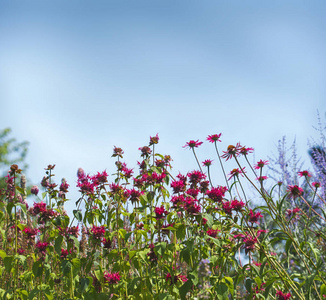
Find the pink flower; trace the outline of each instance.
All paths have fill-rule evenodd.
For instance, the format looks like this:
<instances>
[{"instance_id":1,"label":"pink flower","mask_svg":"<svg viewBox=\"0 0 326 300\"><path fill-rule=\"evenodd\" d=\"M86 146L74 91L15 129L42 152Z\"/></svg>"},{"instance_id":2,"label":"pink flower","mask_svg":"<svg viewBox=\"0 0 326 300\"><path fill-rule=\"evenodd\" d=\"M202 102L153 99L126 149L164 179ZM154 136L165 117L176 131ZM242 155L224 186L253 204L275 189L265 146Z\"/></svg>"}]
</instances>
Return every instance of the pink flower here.
<instances>
[{"instance_id":1,"label":"pink flower","mask_svg":"<svg viewBox=\"0 0 326 300\"><path fill-rule=\"evenodd\" d=\"M202 180L206 178L206 175L203 173L199 171L194 170L194 171L191 172L187 174L188 177L190 182L192 185L196 185L198 183Z\"/></svg>"},{"instance_id":2,"label":"pink flower","mask_svg":"<svg viewBox=\"0 0 326 300\"><path fill-rule=\"evenodd\" d=\"M296 185L289 185L287 191L287 192L291 193L289 195L289 197L296 199L295 198L299 196L299 197L302 196L303 192L304 192L302 188L301 188Z\"/></svg>"},{"instance_id":3,"label":"pink flower","mask_svg":"<svg viewBox=\"0 0 326 300\"><path fill-rule=\"evenodd\" d=\"M109 239L103 238L102 243L103 243L103 247L107 249L110 249L112 244L112 241L108 238Z\"/></svg>"},{"instance_id":4,"label":"pink flower","mask_svg":"<svg viewBox=\"0 0 326 300\"><path fill-rule=\"evenodd\" d=\"M33 187L32 185L31 192L32 194L37 195L39 191L39 189L35 184Z\"/></svg>"},{"instance_id":5,"label":"pink flower","mask_svg":"<svg viewBox=\"0 0 326 300\"><path fill-rule=\"evenodd\" d=\"M105 235L105 227L103 226L93 226L90 230L94 239L99 240Z\"/></svg>"},{"instance_id":6,"label":"pink flower","mask_svg":"<svg viewBox=\"0 0 326 300\"><path fill-rule=\"evenodd\" d=\"M216 229L217 230L212 229L208 229L210 230L206 230L208 231L206 232L208 236L215 238L217 237L218 232L220 232L220 230Z\"/></svg>"},{"instance_id":7,"label":"pink flower","mask_svg":"<svg viewBox=\"0 0 326 300\"><path fill-rule=\"evenodd\" d=\"M141 147L137 150L140 150L142 154L141 155L141 156L145 156L146 157L152 153L152 151L149 147L145 146L143 147Z\"/></svg>"},{"instance_id":8,"label":"pink flower","mask_svg":"<svg viewBox=\"0 0 326 300\"><path fill-rule=\"evenodd\" d=\"M221 142L220 138L221 136L221 132L220 134L216 134L210 135L207 137L207 140L212 143L216 143L217 141Z\"/></svg>"},{"instance_id":9,"label":"pink flower","mask_svg":"<svg viewBox=\"0 0 326 300\"><path fill-rule=\"evenodd\" d=\"M172 186L173 192L174 194L179 193L185 190L186 186L185 187L185 182L181 180L177 180L179 181L173 181L171 184L171 188Z\"/></svg>"},{"instance_id":10,"label":"pink flower","mask_svg":"<svg viewBox=\"0 0 326 300\"><path fill-rule=\"evenodd\" d=\"M241 147L239 150L239 155L241 154L246 156L248 154L253 152L255 150L252 148Z\"/></svg>"},{"instance_id":11,"label":"pink flower","mask_svg":"<svg viewBox=\"0 0 326 300\"><path fill-rule=\"evenodd\" d=\"M317 189L320 187L320 183L318 182L313 182L312 185L314 187Z\"/></svg>"},{"instance_id":12,"label":"pink flower","mask_svg":"<svg viewBox=\"0 0 326 300\"><path fill-rule=\"evenodd\" d=\"M208 167L212 164L212 160L208 159L202 162L203 166L207 166Z\"/></svg>"},{"instance_id":13,"label":"pink flower","mask_svg":"<svg viewBox=\"0 0 326 300\"><path fill-rule=\"evenodd\" d=\"M288 300L291 296L291 294L289 293L285 294L281 291L280 290L276 292L277 297L278 295L277 300Z\"/></svg>"},{"instance_id":14,"label":"pink flower","mask_svg":"<svg viewBox=\"0 0 326 300\"><path fill-rule=\"evenodd\" d=\"M187 142L185 146L182 147L184 148L188 147L190 149L196 148L200 146L202 143L203 145L203 142L199 142L199 140L195 141L193 140L189 140L191 141Z\"/></svg>"},{"instance_id":15,"label":"pink flower","mask_svg":"<svg viewBox=\"0 0 326 300\"><path fill-rule=\"evenodd\" d=\"M226 161L238 155L239 154L239 150L242 148L238 142L236 146L232 145L229 145L227 149L227 151L223 151L224 154L220 157L225 158L226 158Z\"/></svg>"},{"instance_id":16,"label":"pink flower","mask_svg":"<svg viewBox=\"0 0 326 300\"><path fill-rule=\"evenodd\" d=\"M61 256L59 256L63 259L65 259L68 255L69 253L67 249L61 249Z\"/></svg>"},{"instance_id":17,"label":"pink flower","mask_svg":"<svg viewBox=\"0 0 326 300\"><path fill-rule=\"evenodd\" d=\"M131 200L132 204L137 203L140 201L140 196L145 193L143 191L139 191L135 189L130 189L132 190L128 190L130 197L130 202Z\"/></svg>"},{"instance_id":18,"label":"pink flower","mask_svg":"<svg viewBox=\"0 0 326 300\"><path fill-rule=\"evenodd\" d=\"M161 207L155 207L155 210L154 211L156 215L156 219L159 220L164 218L167 213L168 215L168 212L166 211L164 206L162 204Z\"/></svg>"},{"instance_id":19,"label":"pink flower","mask_svg":"<svg viewBox=\"0 0 326 300\"><path fill-rule=\"evenodd\" d=\"M261 160L259 161L258 161L256 165L253 167L256 169L261 169L262 168L270 162Z\"/></svg>"},{"instance_id":20,"label":"pink flower","mask_svg":"<svg viewBox=\"0 0 326 300\"><path fill-rule=\"evenodd\" d=\"M188 280L186 276L181 274L176 275L175 274L173 279L172 281L172 277L170 273L169 272L166 276L166 281L171 281L171 285L177 283L180 279L180 281L185 282Z\"/></svg>"},{"instance_id":21,"label":"pink flower","mask_svg":"<svg viewBox=\"0 0 326 300\"><path fill-rule=\"evenodd\" d=\"M119 272L114 273L110 273L107 271L104 272L104 277L105 281L106 281L110 284L115 284L119 282L120 281L120 277Z\"/></svg>"},{"instance_id":22,"label":"pink flower","mask_svg":"<svg viewBox=\"0 0 326 300\"><path fill-rule=\"evenodd\" d=\"M258 223L259 218L262 218L263 216L262 217L261 212L254 213L250 208L249 217L249 222L254 223Z\"/></svg>"},{"instance_id":23,"label":"pink flower","mask_svg":"<svg viewBox=\"0 0 326 300\"><path fill-rule=\"evenodd\" d=\"M263 182L263 181L268 179L268 177L266 176L259 176L261 177L257 177L256 180L259 180L257 181Z\"/></svg>"},{"instance_id":24,"label":"pink flower","mask_svg":"<svg viewBox=\"0 0 326 300\"><path fill-rule=\"evenodd\" d=\"M237 177L237 179L240 174L243 178L244 175L242 175L246 172L244 171L245 167L241 170L238 168L233 169L230 173L231 174L227 174L230 176L228 180L229 180L234 177Z\"/></svg>"},{"instance_id":25,"label":"pink flower","mask_svg":"<svg viewBox=\"0 0 326 300\"><path fill-rule=\"evenodd\" d=\"M221 202L224 196L227 189L228 188L220 186L216 188L212 188L212 189L207 191L206 194L209 198L215 202Z\"/></svg>"},{"instance_id":26,"label":"pink flower","mask_svg":"<svg viewBox=\"0 0 326 300\"><path fill-rule=\"evenodd\" d=\"M234 211L238 211L238 212L242 210L245 205L246 204L242 201L239 201L236 199L232 200L231 201L231 206Z\"/></svg>"},{"instance_id":27,"label":"pink flower","mask_svg":"<svg viewBox=\"0 0 326 300\"><path fill-rule=\"evenodd\" d=\"M308 172L310 171L305 170L303 171L298 172L298 175L301 177L312 177L311 173Z\"/></svg>"},{"instance_id":28,"label":"pink flower","mask_svg":"<svg viewBox=\"0 0 326 300\"><path fill-rule=\"evenodd\" d=\"M38 241L35 246L36 246L37 249L38 247L39 252L43 255L47 254L46 253L45 250L46 252L46 248L49 244L50 243Z\"/></svg>"},{"instance_id":29,"label":"pink flower","mask_svg":"<svg viewBox=\"0 0 326 300\"><path fill-rule=\"evenodd\" d=\"M69 185L64 179L60 186L60 188L59 188L61 192L67 193L68 191Z\"/></svg>"},{"instance_id":30,"label":"pink flower","mask_svg":"<svg viewBox=\"0 0 326 300\"><path fill-rule=\"evenodd\" d=\"M222 203L222 207L225 213L231 216L232 216L232 206L230 202L231 201L226 201Z\"/></svg>"}]
</instances>

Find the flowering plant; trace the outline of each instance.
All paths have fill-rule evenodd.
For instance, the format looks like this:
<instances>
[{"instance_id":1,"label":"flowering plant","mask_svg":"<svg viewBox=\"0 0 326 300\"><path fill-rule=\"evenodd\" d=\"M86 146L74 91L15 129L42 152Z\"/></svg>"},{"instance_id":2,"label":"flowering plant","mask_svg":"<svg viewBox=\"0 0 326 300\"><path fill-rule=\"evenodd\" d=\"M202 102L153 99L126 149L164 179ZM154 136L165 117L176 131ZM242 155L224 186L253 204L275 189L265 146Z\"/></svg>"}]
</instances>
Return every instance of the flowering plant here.
<instances>
[{"instance_id":1,"label":"flowering plant","mask_svg":"<svg viewBox=\"0 0 326 300\"><path fill-rule=\"evenodd\" d=\"M139 148L141 159L138 175L122 161L124 152L121 148L114 147L113 154L117 169L112 180L105 170L94 175L86 174L80 167L77 174L77 183L81 196L77 201L71 217L64 210L69 185L64 179L59 186L54 181L54 165L49 165L42 181L44 191L40 199L30 209L24 199L27 190L17 184L21 171L15 164L10 168L7 178L7 189L1 192L0 213L1 234L0 239L0 296L4 298L25 299L249 299L322 299L326 293L325 251L326 247L325 224L325 200L318 192L319 184L311 185L311 195L306 193L299 185L289 185L275 196L275 189L281 185L276 183L270 190L265 186L269 179L263 174L268 161L262 160L252 167L247 157L254 150L239 144L228 146L221 156L216 142L221 142L221 134L212 134L207 137L208 142L213 143L225 182L213 186L210 174L212 160L207 158L201 166L196 151L204 142L191 140L184 145L193 152L198 168L185 174L173 175L170 156L157 153L155 147L159 141L158 135L151 137L148 145ZM251 185L262 202L257 208L245 192L245 181ZM235 161L237 168L232 170L227 178L222 159ZM317 210L311 205L310 196L318 198L323 204ZM299 173L307 182L311 177L304 170ZM40 189L33 185L32 195L36 198ZM207 168L207 173L203 172L202 166ZM252 178L260 178L256 183Z\"/></svg>"}]
</instances>

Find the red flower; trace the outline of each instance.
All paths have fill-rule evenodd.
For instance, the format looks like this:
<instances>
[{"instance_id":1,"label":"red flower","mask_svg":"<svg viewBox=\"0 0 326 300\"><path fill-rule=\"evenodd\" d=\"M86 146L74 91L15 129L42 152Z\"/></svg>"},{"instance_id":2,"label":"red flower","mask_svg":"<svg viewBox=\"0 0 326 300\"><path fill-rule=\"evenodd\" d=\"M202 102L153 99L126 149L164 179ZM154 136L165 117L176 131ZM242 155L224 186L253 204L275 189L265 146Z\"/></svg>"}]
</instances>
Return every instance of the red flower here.
<instances>
[{"instance_id":1,"label":"red flower","mask_svg":"<svg viewBox=\"0 0 326 300\"><path fill-rule=\"evenodd\" d=\"M172 189L173 187L173 192L174 194L177 193L184 191L186 187L185 184L186 183L182 180L177 180L179 181L173 181L171 184Z\"/></svg>"},{"instance_id":2,"label":"red flower","mask_svg":"<svg viewBox=\"0 0 326 300\"><path fill-rule=\"evenodd\" d=\"M288 192L290 193L289 196L290 197L295 199L296 197L301 196L302 196L303 192L304 192L302 188L301 188L296 185L289 185L287 191Z\"/></svg>"},{"instance_id":3,"label":"red flower","mask_svg":"<svg viewBox=\"0 0 326 300\"><path fill-rule=\"evenodd\" d=\"M259 161L258 161L256 165L253 167L256 169L261 169L262 168L270 162L261 160Z\"/></svg>"},{"instance_id":4,"label":"red flower","mask_svg":"<svg viewBox=\"0 0 326 300\"><path fill-rule=\"evenodd\" d=\"M194 170L194 171L191 172L186 175L189 177L189 180L192 185L196 185L198 183L202 180L206 178L206 175L203 173L199 171Z\"/></svg>"},{"instance_id":5,"label":"red flower","mask_svg":"<svg viewBox=\"0 0 326 300\"><path fill-rule=\"evenodd\" d=\"M203 142L199 142L199 140L195 141L193 140L189 140L191 141L187 142L185 146L182 147L184 148L188 147L190 149L196 148L200 146L202 143L203 145Z\"/></svg>"},{"instance_id":6,"label":"red flower","mask_svg":"<svg viewBox=\"0 0 326 300\"><path fill-rule=\"evenodd\" d=\"M230 202L231 201L227 201L222 203L222 207L225 213L231 216L232 216L232 206Z\"/></svg>"},{"instance_id":7,"label":"red flower","mask_svg":"<svg viewBox=\"0 0 326 300\"><path fill-rule=\"evenodd\" d=\"M94 239L99 240L105 235L105 227L103 226L93 226L90 231L91 231L92 234Z\"/></svg>"},{"instance_id":8,"label":"red flower","mask_svg":"<svg viewBox=\"0 0 326 300\"><path fill-rule=\"evenodd\" d=\"M110 284L115 284L119 282L120 281L120 277L119 272L114 273L110 273L107 271L104 272L104 277L105 281L106 281Z\"/></svg>"},{"instance_id":9,"label":"red flower","mask_svg":"<svg viewBox=\"0 0 326 300\"><path fill-rule=\"evenodd\" d=\"M305 170L303 171L298 172L298 175L301 177L312 177L311 173L309 171Z\"/></svg>"},{"instance_id":10,"label":"red flower","mask_svg":"<svg viewBox=\"0 0 326 300\"><path fill-rule=\"evenodd\" d=\"M215 238L216 238L218 233L220 230L216 229L217 230L212 229L208 229L210 230L206 230L208 231L206 232L208 236Z\"/></svg>"},{"instance_id":11,"label":"red flower","mask_svg":"<svg viewBox=\"0 0 326 300\"><path fill-rule=\"evenodd\" d=\"M206 194L207 196L215 202L221 202L224 196L227 189L228 188L220 186L216 188L212 188L212 189L207 191Z\"/></svg>"},{"instance_id":12,"label":"red flower","mask_svg":"<svg viewBox=\"0 0 326 300\"><path fill-rule=\"evenodd\" d=\"M216 134L210 135L207 137L207 140L212 143L214 143L218 141L221 142L220 138L221 136L221 132L220 134Z\"/></svg>"},{"instance_id":13,"label":"red flower","mask_svg":"<svg viewBox=\"0 0 326 300\"><path fill-rule=\"evenodd\" d=\"M277 300L288 300L291 296L291 294L289 293L285 294L281 291L280 290L276 292L277 297L278 295Z\"/></svg>"},{"instance_id":14,"label":"red flower","mask_svg":"<svg viewBox=\"0 0 326 300\"><path fill-rule=\"evenodd\" d=\"M249 222L254 223L258 223L259 218L262 218L263 216L262 217L261 212L254 213L250 208L249 217Z\"/></svg>"},{"instance_id":15,"label":"red flower","mask_svg":"<svg viewBox=\"0 0 326 300\"><path fill-rule=\"evenodd\" d=\"M168 212L166 211L164 206L162 204L161 207L155 207L155 210L154 211L156 215L156 218L157 220L162 219L164 218L167 213L168 215Z\"/></svg>"},{"instance_id":16,"label":"red flower","mask_svg":"<svg viewBox=\"0 0 326 300\"><path fill-rule=\"evenodd\" d=\"M243 201L239 201L236 199L232 200L231 201L231 206L233 210L237 211L241 211L245 205L245 204Z\"/></svg>"}]
</instances>

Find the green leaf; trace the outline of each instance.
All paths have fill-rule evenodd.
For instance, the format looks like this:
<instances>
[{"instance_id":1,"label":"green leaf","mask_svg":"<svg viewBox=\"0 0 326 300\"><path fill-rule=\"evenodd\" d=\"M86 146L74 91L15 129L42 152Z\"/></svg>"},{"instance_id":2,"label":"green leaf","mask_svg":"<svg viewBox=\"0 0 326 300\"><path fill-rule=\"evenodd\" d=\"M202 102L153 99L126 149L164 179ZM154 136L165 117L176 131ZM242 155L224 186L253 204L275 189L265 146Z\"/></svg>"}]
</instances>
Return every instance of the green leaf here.
<instances>
[{"instance_id":1,"label":"green leaf","mask_svg":"<svg viewBox=\"0 0 326 300\"><path fill-rule=\"evenodd\" d=\"M213 216L210 214L205 213L201 216L207 220L207 224L209 228L211 228L213 224L214 220L213 221Z\"/></svg>"},{"instance_id":2,"label":"green leaf","mask_svg":"<svg viewBox=\"0 0 326 300\"><path fill-rule=\"evenodd\" d=\"M215 289L216 289L217 294L217 298L220 300L226 300L230 299L228 297L229 292L228 294L228 288L226 284L225 283L221 283L217 285Z\"/></svg>"},{"instance_id":3,"label":"green leaf","mask_svg":"<svg viewBox=\"0 0 326 300\"><path fill-rule=\"evenodd\" d=\"M63 239L63 236L60 235L56 238L54 247L57 254L60 255L61 255L61 248L63 247L61 247Z\"/></svg>"},{"instance_id":4,"label":"green leaf","mask_svg":"<svg viewBox=\"0 0 326 300\"><path fill-rule=\"evenodd\" d=\"M326 296L326 285L324 284L322 284L320 288L320 293L323 298L323 294L324 295Z\"/></svg>"},{"instance_id":5,"label":"green leaf","mask_svg":"<svg viewBox=\"0 0 326 300\"><path fill-rule=\"evenodd\" d=\"M90 283L90 279L88 278L81 278L79 284L79 288L81 292L82 293L83 293L88 290Z\"/></svg>"},{"instance_id":6,"label":"green leaf","mask_svg":"<svg viewBox=\"0 0 326 300\"><path fill-rule=\"evenodd\" d=\"M4 250L0 250L0 256L3 260L7 255L6 252Z\"/></svg>"},{"instance_id":7,"label":"green leaf","mask_svg":"<svg viewBox=\"0 0 326 300\"><path fill-rule=\"evenodd\" d=\"M5 267L5 268L7 272L11 272L11 270L13 267L13 261L14 257L12 256L6 256L3 260Z\"/></svg>"},{"instance_id":8,"label":"green leaf","mask_svg":"<svg viewBox=\"0 0 326 300\"><path fill-rule=\"evenodd\" d=\"M69 275L71 271L72 267L71 261L70 263L68 260L64 260L63 262L62 260L61 266L63 275Z\"/></svg>"},{"instance_id":9,"label":"green leaf","mask_svg":"<svg viewBox=\"0 0 326 300\"><path fill-rule=\"evenodd\" d=\"M43 270L42 266L42 262L40 261L35 261L32 268L34 276L37 277L38 277L42 275L42 270Z\"/></svg>"},{"instance_id":10,"label":"green leaf","mask_svg":"<svg viewBox=\"0 0 326 300\"><path fill-rule=\"evenodd\" d=\"M73 210L73 213L76 219L80 222L82 221L82 212L79 210Z\"/></svg>"},{"instance_id":11,"label":"green leaf","mask_svg":"<svg viewBox=\"0 0 326 300\"><path fill-rule=\"evenodd\" d=\"M155 245L155 252L157 252L160 256L164 256L163 255L166 249L167 243L165 242L160 242L162 243L157 243L159 244Z\"/></svg>"},{"instance_id":12,"label":"green leaf","mask_svg":"<svg viewBox=\"0 0 326 300\"><path fill-rule=\"evenodd\" d=\"M192 280L189 280L185 282L179 289L179 293L181 300L186 300L186 296L188 292L192 287L193 285Z\"/></svg>"},{"instance_id":13,"label":"green leaf","mask_svg":"<svg viewBox=\"0 0 326 300\"><path fill-rule=\"evenodd\" d=\"M292 239L289 238L286 242L285 247L286 254L288 255L289 250L292 244Z\"/></svg>"}]
</instances>

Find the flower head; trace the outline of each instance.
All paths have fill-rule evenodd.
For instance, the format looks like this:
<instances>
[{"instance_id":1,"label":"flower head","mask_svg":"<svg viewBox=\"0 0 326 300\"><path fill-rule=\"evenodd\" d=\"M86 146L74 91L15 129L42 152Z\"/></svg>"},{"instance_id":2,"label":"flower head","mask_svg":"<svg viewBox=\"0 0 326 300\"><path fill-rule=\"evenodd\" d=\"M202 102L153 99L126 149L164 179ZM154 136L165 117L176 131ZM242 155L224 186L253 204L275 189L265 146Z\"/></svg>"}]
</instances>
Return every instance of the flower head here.
<instances>
[{"instance_id":1,"label":"flower head","mask_svg":"<svg viewBox=\"0 0 326 300\"><path fill-rule=\"evenodd\" d=\"M244 175L242 174L246 173L244 171L245 167L241 170L238 168L233 169L230 173L229 176L230 176L228 180L232 179L231 178L235 177L239 178L238 177L240 174L243 178Z\"/></svg>"},{"instance_id":2,"label":"flower head","mask_svg":"<svg viewBox=\"0 0 326 300\"><path fill-rule=\"evenodd\" d=\"M253 167L256 169L261 169L262 168L269 163L269 162L265 160L266 161L261 160L259 161L258 161L256 165Z\"/></svg>"},{"instance_id":3,"label":"flower head","mask_svg":"<svg viewBox=\"0 0 326 300\"><path fill-rule=\"evenodd\" d=\"M110 273L107 271L104 272L104 277L105 281L106 281L110 284L115 284L119 282L120 281L120 277L119 272L114 273Z\"/></svg>"},{"instance_id":4,"label":"flower head","mask_svg":"<svg viewBox=\"0 0 326 300\"><path fill-rule=\"evenodd\" d=\"M254 223L258 223L259 218L262 218L263 216L262 217L261 212L258 212L254 213L250 208L249 217L249 222Z\"/></svg>"},{"instance_id":5,"label":"flower head","mask_svg":"<svg viewBox=\"0 0 326 300\"><path fill-rule=\"evenodd\" d=\"M232 145L229 145L227 149L227 151L223 151L224 154L220 157L225 158L226 158L226 161L238 155L239 153L239 149L241 149L242 148L238 142L236 146Z\"/></svg>"},{"instance_id":6,"label":"flower head","mask_svg":"<svg viewBox=\"0 0 326 300\"><path fill-rule=\"evenodd\" d=\"M281 291L279 289L276 293L277 297L277 300L288 300L291 296L291 294L289 293L285 294Z\"/></svg>"},{"instance_id":7,"label":"flower head","mask_svg":"<svg viewBox=\"0 0 326 300\"><path fill-rule=\"evenodd\" d=\"M221 142L220 138L221 136L221 132L220 134L216 134L210 135L207 137L207 140L212 143L216 143L217 141Z\"/></svg>"},{"instance_id":8,"label":"flower head","mask_svg":"<svg viewBox=\"0 0 326 300\"><path fill-rule=\"evenodd\" d=\"M317 189L320 187L320 183L318 182L313 182L312 185L314 187Z\"/></svg>"},{"instance_id":9,"label":"flower head","mask_svg":"<svg viewBox=\"0 0 326 300\"><path fill-rule=\"evenodd\" d=\"M241 147L239 150L239 155L242 154L240 155L245 155L245 156L254 151L254 148Z\"/></svg>"},{"instance_id":10,"label":"flower head","mask_svg":"<svg viewBox=\"0 0 326 300\"><path fill-rule=\"evenodd\" d=\"M32 185L31 192L32 194L37 195L39 191L39 189L35 184L33 187Z\"/></svg>"},{"instance_id":11,"label":"flower head","mask_svg":"<svg viewBox=\"0 0 326 300\"><path fill-rule=\"evenodd\" d=\"M304 192L302 188L301 188L296 185L289 185L287 191L288 193L289 191L289 197L294 198L294 199L299 196L299 197L302 196L303 192Z\"/></svg>"},{"instance_id":12,"label":"flower head","mask_svg":"<svg viewBox=\"0 0 326 300\"><path fill-rule=\"evenodd\" d=\"M203 142L199 142L199 140L195 141L193 140L189 140L191 141L187 142L185 146L182 147L184 148L188 147L190 149L196 148L200 146L202 143L203 145Z\"/></svg>"},{"instance_id":13,"label":"flower head","mask_svg":"<svg viewBox=\"0 0 326 300\"><path fill-rule=\"evenodd\" d=\"M152 146L150 145L158 144L159 138L158 134L155 135L157 136L151 137L150 136L150 141L149 145Z\"/></svg>"},{"instance_id":14,"label":"flower head","mask_svg":"<svg viewBox=\"0 0 326 300\"><path fill-rule=\"evenodd\" d=\"M207 166L208 167L212 164L212 160L208 159L202 162L203 166Z\"/></svg>"},{"instance_id":15,"label":"flower head","mask_svg":"<svg viewBox=\"0 0 326 300\"><path fill-rule=\"evenodd\" d=\"M113 157L119 156L117 157L123 158L124 151L122 150L123 149L115 146L114 146L112 158Z\"/></svg>"},{"instance_id":16,"label":"flower head","mask_svg":"<svg viewBox=\"0 0 326 300\"><path fill-rule=\"evenodd\" d=\"M309 177L312 177L311 173L309 171L306 170L298 172L298 175L301 177L307 177L305 178Z\"/></svg>"}]
</instances>

